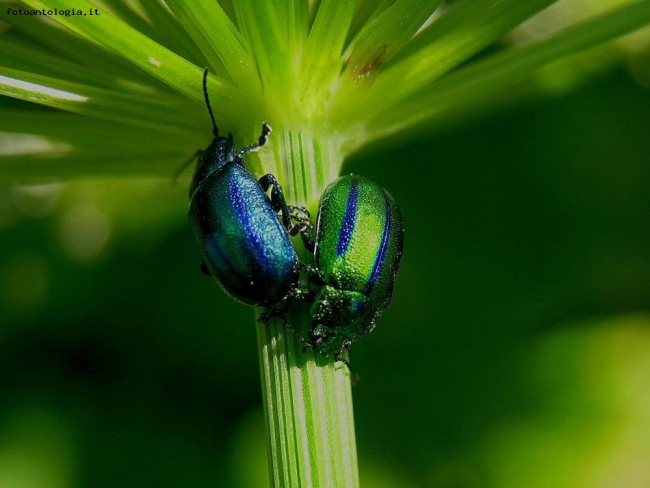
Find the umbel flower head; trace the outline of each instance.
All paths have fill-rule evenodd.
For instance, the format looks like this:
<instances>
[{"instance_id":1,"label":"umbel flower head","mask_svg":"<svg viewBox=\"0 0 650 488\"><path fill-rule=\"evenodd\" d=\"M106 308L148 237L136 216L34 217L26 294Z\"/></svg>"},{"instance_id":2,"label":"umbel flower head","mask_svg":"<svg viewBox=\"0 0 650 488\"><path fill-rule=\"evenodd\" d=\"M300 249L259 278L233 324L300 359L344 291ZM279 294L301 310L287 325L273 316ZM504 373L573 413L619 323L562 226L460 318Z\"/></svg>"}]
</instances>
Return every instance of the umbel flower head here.
<instances>
[{"instance_id":1,"label":"umbel flower head","mask_svg":"<svg viewBox=\"0 0 650 488\"><path fill-rule=\"evenodd\" d=\"M578 0L579 16L589 18L540 40L524 32L522 44L479 57L485 50L531 16L554 3L550 0L441 1L437 0L357 1L200 1L94 2L86 0L30 0L8 4L1 14L3 60L0 69L0 94L59 109L41 110L4 100L1 126L5 175L23 179L109 174L171 175L189 155L208 144L210 129L201 89L202 68L210 67L209 92L220 128L233 134L239 146L254 140L263 120L275 128L270 147L252 159L252 171L276 173L294 202L311 203L339 173L346 156L387 136L401 137L425 126L442 125L503 102L505 90L545 65L636 29L650 20L648 2L635 2L613 9L614 2L601 2L597 8Z\"/></svg>"}]
</instances>

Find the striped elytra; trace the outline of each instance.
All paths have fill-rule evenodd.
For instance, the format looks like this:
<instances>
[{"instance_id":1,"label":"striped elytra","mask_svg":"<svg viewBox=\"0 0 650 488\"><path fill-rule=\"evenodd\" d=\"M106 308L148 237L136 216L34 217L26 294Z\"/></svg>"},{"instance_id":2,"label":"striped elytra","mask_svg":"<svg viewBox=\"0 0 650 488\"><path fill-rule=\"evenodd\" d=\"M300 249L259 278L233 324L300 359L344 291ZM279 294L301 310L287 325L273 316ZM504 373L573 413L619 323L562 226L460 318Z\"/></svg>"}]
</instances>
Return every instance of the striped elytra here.
<instances>
[{"instance_id":1,"label":"striped elytra","mask_svg":"<svg viewBox=\"0 0 650 488\"><path fill-rule=\"evenodd\" d=\"M404 234L403 222L399 209L388 192L369 180L357 175L340 177L326 189L320 201L318 213L315 250L316 269L323 284L317 295L311 310L312 316L311 340L319 352L339 355L353 343L374 329L376 321L380 314L390 303L395 278L402 254Z\"/></svg>"}]
</instances>

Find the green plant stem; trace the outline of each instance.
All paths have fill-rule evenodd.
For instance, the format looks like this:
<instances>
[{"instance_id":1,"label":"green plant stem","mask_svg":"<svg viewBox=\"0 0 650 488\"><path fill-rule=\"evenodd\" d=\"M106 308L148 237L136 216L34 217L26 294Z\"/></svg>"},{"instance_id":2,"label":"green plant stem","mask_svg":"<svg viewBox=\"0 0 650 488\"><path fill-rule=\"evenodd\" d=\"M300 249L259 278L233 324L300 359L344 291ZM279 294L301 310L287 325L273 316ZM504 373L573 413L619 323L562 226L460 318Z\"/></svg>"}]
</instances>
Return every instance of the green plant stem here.
<instances>
[{"instance_id":1,"label":"green plant stem","mask_svg":"<svg viewBox=\"0 0 650 488\"><path fill-rule=\"evenodd\" d=\"M308 350L303 352L303 345L285 325L282 320L274 320L267 324L257 323L257 330L264 404L266 418L271 487L307 487L330 486L355 488L359 487L350 378L350 372L344 364ZM325 186L339 174L342 159L339 144L325 138L314 138L309 132L289 130L275 130L272 150L259 152L264 170L279 170L283 176L285 195L289 203L307 205L312 210ZM309 328L310 315L308 304L295 301L285 319L304 337ZM306 251L302 253L302 260L309 263L309 255Z\"/></svg>"},{"instance_id":2,"label":"green plant stem","mask_svg":"<svg viewBox=\"0 0 650 488\"><path fill-rule=\"evenodd\" d=\"M285 327L283 322L277 320L265 325L258 322L257 330L264 405L267 427L267 439L271 487L314 487L318 486L359 487L351 392L350 373L344 364L333 359L315 355L312 351L302 352L302 346ZM299 320L294 312L290 318L295 326Z\"/></svg>"}]
</instances>

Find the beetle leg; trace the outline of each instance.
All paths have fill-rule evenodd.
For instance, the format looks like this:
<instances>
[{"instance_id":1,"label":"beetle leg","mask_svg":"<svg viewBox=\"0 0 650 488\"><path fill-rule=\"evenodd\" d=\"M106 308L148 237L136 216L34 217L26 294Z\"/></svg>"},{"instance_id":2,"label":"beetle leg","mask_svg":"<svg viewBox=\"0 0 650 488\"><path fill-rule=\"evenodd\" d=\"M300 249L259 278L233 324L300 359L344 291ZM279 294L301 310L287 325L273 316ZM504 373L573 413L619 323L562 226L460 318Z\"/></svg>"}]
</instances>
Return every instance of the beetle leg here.
<instances>
[{"instance_id":1,"label":"beetle leg","mask_svg":"<svg viewBox=\"0 0 650 488\"><path fill-rule=\"evenodd\" d=\"M294 236L300 233L302 234L308 231L313 230L313 226L311 223L307 222L301 222L297 224L291 224L291 228L289 230L289 235Z\"/></svg>"},{"instance_id":2,"label":"beetle leg","mask_svg":"<svg viewBox=\"0 0 650 488\"><path fill-rule=\"evenodd\" d=\"M313 254L315 246L314 227L310 220L310 213L305 207L299 206L287 206L291 218L297 222L297 224L293 224L289 230L289 235L294 236L299 233L306 249Z\"/></svg>"},{"instance_id":3,"label":"beetle leg","mask_svg":"<svg viewBox=\"0 0 650 488\"><path fill-rule=\"evenodd\" d=\"M283 226L288 233L292 228L290 212L285 200L283 190L275 176L271 174L266 174L259 179L258 183L266 195L266 191L272 186L270 203L274 211L279 212L281 215Z\"/></svg>"},{"instance_id":4,"label":"beetle leg","mask_svg":"<svg viewBox=\"0 0 650 488\"><path fill-rule=\"evenodd\" d=\"M341 362L346 365L350 373L352 385L356 385L361 377L357 374L351 366L349 361L341 355L346 351L350 354L350 348L352 344L352 341L348 339L344 340L340 350L335 356L335 360Z\"/></svg>"},{"instance_id":5,"label":"beetle leg","mask_svg":"<svg viewBox=\"0 0 650 488\"><path fill-rule=\"evenodd\" d=\"M262 323L266 325L273 319L280 319L285 322L284 316L287 311L289 302L285 300L281 307L278 308L268 307L261 313L258 320Z\"/></svg>"},{"instance_id":6,"label":"beetle leg","mask_svg":"<svg viewBox=\"0 0 650 488\"><path fill-rule=\"evenodd\" d=\"M317 268L308 265L301 262L300 265L301 269L306 273L309 279L312 283L316 285L321 286L325 285L325 282L322 277L321 274Z\"/></svg>"},{"instance_id":7,"label":"beetle leg","mask_svg":"<svg viewBox=\"0 0 650 488\"><path fill-rule=\"evenodd\" d=\"M271 195L269 201L274 211L279 212L286 213L288 219L290 216L290 207L286 203L283 190L276 177L272 174L266 174L258 180L258 183L264 192L265 194L272 186Z\"/></svg>"},{"instance_id":8,"label":"beetle leg","mask_svg":"<svg viewBox=\"0 0 650 488\"><path fill-rule=\"evenodd\" d=\"M314 349L314 344L300 335L299 333L286 319L282 318L285 325L292 333L297 340L301 343L303 354L308 349Z\"/></svg>"},{"instance_id":9,"label":"beetle leg","mask_svg":"<svg viewBox=\"0 0 650 488\"><path fill-rule=\"evenodd\" d=\"M307 348L314 349L315 345L301 335L290 322L286 320L285 315L286 310L286 306L281 309L276 309L270 308L261 314L259 319L262 323L267 324L270 320L275 319L279 319L284 323L285 327L289 329L297 340L301 343L303 352L307 351Z\"/></svg>"},{"instance_id":10,"label":"beetle leg","mask_svg":"<svg viewBox=\"0 0 650 488\"><path fill-rule=\"evenodd\" d=\"M311 217L309 212L306 207L300 206L294 206L290 205L287 206L292 218L299 222L309 222Z\"/></svg>"},{"instance_id":11,"label":"beetle leg","mask_svg":"<svg viewBox=\"0 0 650 488\"><path fill-rule=\"evenodd\" d=\"M287 210L291 219L298 224L292 224L292 228L289 232L292 236L306 229L313 229L313 225L310 220L310 215L306 208L298 206L287 205Z\"/></svg>"},{"instance_id":12,"label":"beetle leg","mask_svg":"<svg viewBox=\"0 0 650 488\"><path fill-rule=\"evenodd\" d=\"M180 175L186 167L190 166L192 162L203 155L204 151L205 150L198 150L189 160L184 163L177 169L173 175L172 179L172 183L176 183L177 180Z\"/></svg>"},{"instance_id":13,"label":"beetle leg","mask_svg":"<svg viewBox=\"0 0 650 488\"><path fill-rule=\"evenodd\" d=\"M235 156L235 162L240 165L244 155L249 152L255 152L259 150L263 146L268 142L268 136L272 131L271 127L265 122L262 125L262 132L258 140L258 143L250 145L240 150Z\"/></svg>"},{"instance_id":14,"label":"beetle leg","mask_svg":"<svg viewBox=\"0 0 650 488\"><path fill-rule=\"evenodd\" d=\"M296 288L290 292L290 297L304 301L310 303L314 302L316 296L316 292L306 289Z\"/></svg>"},{"instance_id":15,"label":"beetle leg","mask_svg":"<svg viewBox=\"0 0 650 488\"><path fill-rule=\"evenodd\" d=\"M211 277L210 271L209 270L205 261L201 261L199 268L204 275L210 277Z\"/></svg>"},{"instance_id":16,"label":"beetle leg","mask_svg":"<svg viewBox=\"0 0 650 488\"><path fill-rule=\"evenodd\" d=\"M275 316L276 310L272 309L266 309L265 311L260 314L258 321L265 325L272 320Z\"/></svg>"},{"instance_id":17,"label":"beetle leg","mask_svg":"<svg viewBox=\"0 0 650 488\"><path fill-rule=\"evenodd\" d=\"M315 244L315 239L313 235L313 225L310 224L308 228L301 229L299 232L302 240L305 247L310 253L314 254Z\"/></svg>"},{"instance_id":18,"label":"beetle leg","mask_svg":"<svg viewBox=\"0 0 650 488\"><path fill-rule=\"evenodd\" d=\"M302 222L294 225L289 229L289 235L294 236L300 234L302 240L305 247L310 253L314 253L315 245L315 239L313 235L313 224L306 222Z\"/></svg>"}]
</instances>

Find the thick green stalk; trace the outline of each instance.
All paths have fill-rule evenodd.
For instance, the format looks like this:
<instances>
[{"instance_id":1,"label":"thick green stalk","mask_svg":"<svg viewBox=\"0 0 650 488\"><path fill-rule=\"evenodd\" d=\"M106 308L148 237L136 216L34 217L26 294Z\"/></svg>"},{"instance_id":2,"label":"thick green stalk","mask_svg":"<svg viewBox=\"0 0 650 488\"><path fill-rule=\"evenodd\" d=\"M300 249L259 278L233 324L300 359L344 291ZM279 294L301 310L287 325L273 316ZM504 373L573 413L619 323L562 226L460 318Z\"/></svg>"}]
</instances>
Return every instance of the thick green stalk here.
<instances>
[{"instance_id":1,"label":"thick green stalk","mask_svg":"<svg viewBox=\"0 0 650 488\"><path fill-rule=\"evenodd\" d=\"M274 321L266 325L259 323L257 329L264 405L266 417L268 450L271 487L315 487L320 486L359 487L350 378L350 373L344 364L315 354L309 351L303 353L301 345L285 327L281 321ZM289 317L295 327L298 323L298 315L294 313ZM300 315L304 321L308 321L309 313Z\"/></svg>"},{"instance_id":2,"label":"thick green stalk","mask_svg":"<svg viewBox=\"0 0 650 488\"><path fill-rule=\"evenodd\" d=\"M320 486L359 487L350 378L350 372L346 366L332 357L326 358L309 350L303 352L302 344L280 319L267 324L258 323L257 330L267 434L271 487L316 487ZM328 140L313 138L309 133L287 130L273 135L276 142L266 156L276 158L275 163L285 183L285 194L289 202L313 207L325 186L338 175L341 159L337 145ZM304 337L309 328L309 304L293 303L286 320ZM270 170L272 161L262 159L265 169ZM305 251L302 259L308 262L309 256Z\"/></svg>"}]
</instances>

